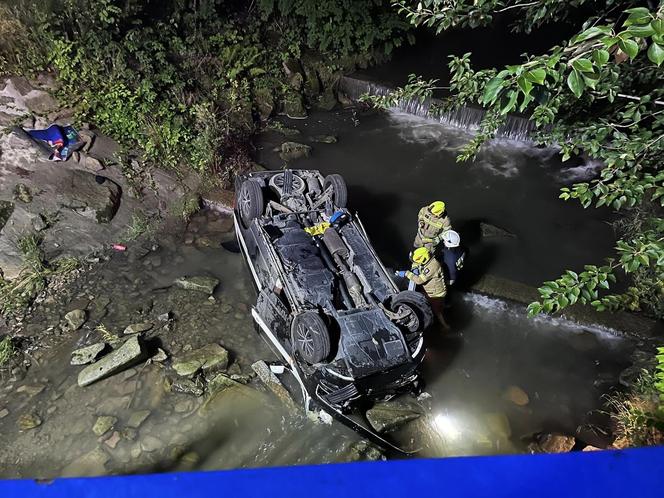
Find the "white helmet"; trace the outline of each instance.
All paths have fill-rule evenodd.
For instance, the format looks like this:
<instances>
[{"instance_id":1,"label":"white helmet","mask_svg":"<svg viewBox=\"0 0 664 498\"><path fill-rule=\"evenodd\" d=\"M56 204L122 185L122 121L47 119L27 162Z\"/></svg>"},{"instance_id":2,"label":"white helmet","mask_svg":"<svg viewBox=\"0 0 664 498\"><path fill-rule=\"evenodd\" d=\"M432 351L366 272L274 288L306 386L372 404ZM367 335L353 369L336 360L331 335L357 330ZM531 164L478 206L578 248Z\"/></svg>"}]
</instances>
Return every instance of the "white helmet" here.
<instances>
[{"instance_id":1,"label":"white helmet","mask_svg":"<svg viewBox=\"0 0 664 498\"><path fill-rule=\"evenodd\" d=\"M460 236L455 230L449 230L443 233L443 242L446 248L454 248L459 246L460 242Z\"/></svg>"}]
</instances>

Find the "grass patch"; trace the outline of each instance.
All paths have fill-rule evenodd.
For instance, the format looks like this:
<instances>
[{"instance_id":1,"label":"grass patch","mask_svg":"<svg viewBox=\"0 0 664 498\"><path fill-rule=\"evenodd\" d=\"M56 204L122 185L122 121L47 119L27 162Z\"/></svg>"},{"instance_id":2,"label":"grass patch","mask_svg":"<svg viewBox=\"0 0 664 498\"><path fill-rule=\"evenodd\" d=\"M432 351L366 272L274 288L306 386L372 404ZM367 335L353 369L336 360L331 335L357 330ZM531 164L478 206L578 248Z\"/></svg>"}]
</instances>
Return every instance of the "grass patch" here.
<instances>
[{"instance_id":1,"label":"grass patch","mask_svg":"<svg viewBox=\"0 0 664 498\"><path fill-rule=\"evenodd\" d=\"M140 211L136 211L132 216L131 222L122 238L122 242L130 242L135 240L142 236L152 236L156 230L157 221L155 217L151 217Z\"/></svg>"},{"instance_id":2,"label":"grass patch","mask_svg":"<svg viewBox=\"0 0 664 498\"><path fill-rule=\"evenodd\" d=\"M15 353L15 350L11 338L8 336L6 336L0 340L0 369L7 365Z\"/></svg>"},{"instance_id":3,"label":"grass patch","mask_svg":"<svg viewBox=\"0 0 664 498\"><path fill-rule=\"evenodd\" d=\"M182 219L183 221L188 222L193 215L200 211L201 207L201 200L199 194L188 194L172 205L170 210L171 214Z\"/></svg>"},{"instance_id":4,"label":"grass patch","mask_svg":"<svg viewBox=\"0 0 664 498\"><path fill-rule=\"evenodd\" d=\"M630 392L610 397L609 404L614 410L613 417L617 425L615 445L618 448L658 445L664 444L664 394L658 377L664 364L664 359L659 359L659 364L654 373L644 370ZM660 353L657 357L662 356L664 348L659 348Z\"/></svg>"},{"instance_id":5,"label":"grass patch","mask_svg":"<svg viewBox=\"0 0 664 498\"><path fill-rule=\"evenodd\" d=\"M6 280L0 276L0 314L7 316L24 311L47 286L47 278L70 272L79 266L79 262L74 258L61 258L49 264L46 260L41 245L42 240L39 236L32 234L19 239L18 246L22 254L24 268L15 280Z\"/></svg>"}]
</instances>

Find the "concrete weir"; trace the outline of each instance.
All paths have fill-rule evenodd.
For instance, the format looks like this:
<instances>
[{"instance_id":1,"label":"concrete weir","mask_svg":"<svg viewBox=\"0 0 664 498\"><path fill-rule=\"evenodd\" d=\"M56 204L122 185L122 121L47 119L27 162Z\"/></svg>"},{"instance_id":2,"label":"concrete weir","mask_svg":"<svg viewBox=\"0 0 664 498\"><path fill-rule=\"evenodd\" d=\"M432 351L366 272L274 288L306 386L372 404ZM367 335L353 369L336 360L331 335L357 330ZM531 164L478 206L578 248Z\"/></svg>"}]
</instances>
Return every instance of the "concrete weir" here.
<instances>
[{"instance_id":1,"label":"concrete weir","mask_svg":"<svg viewBox=\"0 0 664 498\"><path fill-rule=\"evenodd\" d=\"M645 317L641 315L623 311L613 312L599 312L588 306L576 304L565 309L564 312L555 315L583 326L598 327L619 335L624 335L641 340L661 335L662 329L662 324L654 320ZM539 299L539 294L536 288L522 283L489 274L484 276L472 285L469 290L482 294L526 305Z\"/></svg>"}]
</instances>

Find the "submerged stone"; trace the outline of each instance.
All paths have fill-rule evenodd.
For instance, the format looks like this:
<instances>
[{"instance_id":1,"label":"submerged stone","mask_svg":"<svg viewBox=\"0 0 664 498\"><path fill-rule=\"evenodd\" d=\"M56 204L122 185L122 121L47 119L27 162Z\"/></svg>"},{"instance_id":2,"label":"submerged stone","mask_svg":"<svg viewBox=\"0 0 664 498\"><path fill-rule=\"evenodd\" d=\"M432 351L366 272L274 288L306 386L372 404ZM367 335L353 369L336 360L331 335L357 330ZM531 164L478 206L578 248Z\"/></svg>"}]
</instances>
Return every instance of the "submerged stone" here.
<instances>
[{"instance_id":1,"label":"submerged stone","mask_svg":"<svg viewBox=\"0 0 664 498\"><path fill-rule=\"evenodd\" d=\"M311 137L311 141L321 143L329 144L333 144L337 142L338 140L336 136L332 135L316 135Z\"/></svg>"},{"instance_id":2,"label":"submerged stone","mask_svg":"<svg viewBox=\"0 0 664 498\"><path fill-rule=\"evenodd\" d=\"M92 428L92 432L97 436L101 436L110 430L114 426L117 421L117 418L113 416L99 416L96 421Z\"/></svg>"},{"instance_id":3,"label":"submerged stone","mask_svg":"<svg viewBox=\"0 0 664 498\"><path fill-rule=\"evenodd\" d=\"M132 365L142 358L144 354L143 348L138 335L129 338L124 344L95 363L87 367L79 373L78 380L79 386L86 386L106 377L116 373Z\"/></svg>"},{"instance_id":4,"label":"submerged stone","mask_svg":"<svg viewBox=\"0 0 664 498\"><path fill-rule=\"evenodd\" d=\"M106 343L100 342L102 343L97 343L72 351L70 365L83 365L91 363L96 360L99 355L106 347Z\"/></svg>"},{"instance_id":5,"label":"submerged stone","mask_svg":"<svg viewBox=\"0 0 664 498\"><path fill-rule=\"evenodd\" d=\"M219 280L213 277L199 276L184 276L175 280L174 284L175 286L183 289L206 293L207 294L212 294L219 283Z\"/></svg>"},{"instance_id":6,"label":"submerged stone","mask_svg":"<svg viewBox=\"0 0 664 498\"><path fill-rule=\"evenodd\" d=\"M386 402L377 404L366 412L367 419L373 428L379 432L388 432L393 431L411 421L418 419L422 414L407 405Z\"/></svg>"},{"instance_id":7,"label":"submerged stone","mask_svg":"<svg viewBox=\"0 0 664 498\"><path fill-rule=\"evenodd\" d=\"M25 431L33 429L41 425L42 421L40 417L33 413L28 413L20 416L17 421L17 425L21 431Z\"/></svg>"},{"instance_id":8,"label":"submerged stone","mask_svg":"<svg viewBox=\"0 0 664 498\"><path fill-rule=\"evenodd\" d=\"M76 309L67 313L64 317L67 324L68 329L72 331L78 330L85 322L87 318L86 311L81 309Z\"/></svg>"},{"instance_id":9,"label":"submerged stone","mask_svg":"<svg viewBox=\"0 0 664 498\"><path fill-rule=\"evenodd\" d=\"M189 394L197 397L203 395L204 391L203 387L199 383L189 379L180 378L182 379L175 379L171 385L171 391L176 393Z\"/></svg>"},{"instance_id":10,"label":"submerged stone","mask_svg":"<svg viewBox=\"0 0 664 498\"><path fill-rule=\"evenodd\" d=\"M13 192L13 196L14 200L20 201L24 203L29 203L33 201L33 196L28 186L22 183L18 183L14 188Z\"/></svg>"},{"instance_id":11,"label":"submerged stone","mask_svg":"<svg viewBox=\"0 0 664 498\"><path fill-rule=\"evenodd\" d=\"M126 424L127 427L133 429L138 429L151 413L150 410L138 410L140 411L133 412L130 416Z\"/></svg>"},{"instance_id":12,"label":"submerged stone","mask_svg":"<svg viewBox=\"0 0 664 498\"><path fill-rule=\"evenodd\" d=\"M227 388L236 386L240 383L225 374L221 373L210 380L208 384L208 389L211 394L221 391Z\"/></svg>"},{"instance_id":13,"label":"submerged stone","mask_svg":"<svg viewBox=\"0 0 664 498\"><path fill-rule=\"evenodd\" d=\"M502 238L513 238L517 236L515 234L507 230L497 226L489 223L481 222L480 225L481 236L484 238L489 238L493 237Z\"/></svg>"},{"instance_id":14,"label":"submerged stone","mask_svg":"<svg viewBox=\"0 0 664 498\"><path fill-rule=\"evenodd\" d=\"M312 149L310 146L303 144L295 142L284 142L280 148L280 154L281 159L288 162L297 159L309 157Z\"/></svg>"},{"instance_id":15,"label":"submerged stone","mask_svg":"<svg viewBox=\"0 0 664 498\"><path fill-rule=\"evenodd\" d=\"M93 476L101 475L106 473L105 465L111 457L100 448L96 448L73 461L62 469L61 474L64 477Z\"/></svg>"},{"instance_id":16,"label":"submerged stone","mask_svg":"<svg viewBox=\"0 0 664 498\"><path fill-rule=\"evenodd\" d=\"M225 369L228 364L229 356L228 351L219 345L213 343L196 350L191 351L187 353L179 359L174 361L172 365L177 374L183 377L191 377L200 370L209 370L213 368L221 370Z\"/></svg>"},{"instance_id":17,"label":"submerged stone","mask_svg":"<svg viewBox=\"0 0 664 498\"><path fill-rule=\"evenodd\" d=\"M524 390L517 386L512 385L507 388L502 397L507 400L519 406L526 406L529 402L529 396Z\"/></svg>"}]
</instances>

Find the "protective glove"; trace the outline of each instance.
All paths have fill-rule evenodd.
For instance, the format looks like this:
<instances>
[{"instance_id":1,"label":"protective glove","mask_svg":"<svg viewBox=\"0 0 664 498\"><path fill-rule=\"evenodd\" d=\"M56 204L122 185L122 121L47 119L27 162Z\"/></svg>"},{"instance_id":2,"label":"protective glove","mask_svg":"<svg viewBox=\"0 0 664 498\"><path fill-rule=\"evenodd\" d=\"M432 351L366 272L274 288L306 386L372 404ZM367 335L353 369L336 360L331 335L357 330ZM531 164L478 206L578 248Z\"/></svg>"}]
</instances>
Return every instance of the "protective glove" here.
<instances>
[{"instance_id":1,"label":"protective glove","mask_svg":"<svg viewBox=\"0 0 664 498\"><path fill-rule=\"evenodd\" d=\"M406 271L395 271L394 273L396 277L400 277L402 278L406 276Z\"/></svg>"}]
</instances>

